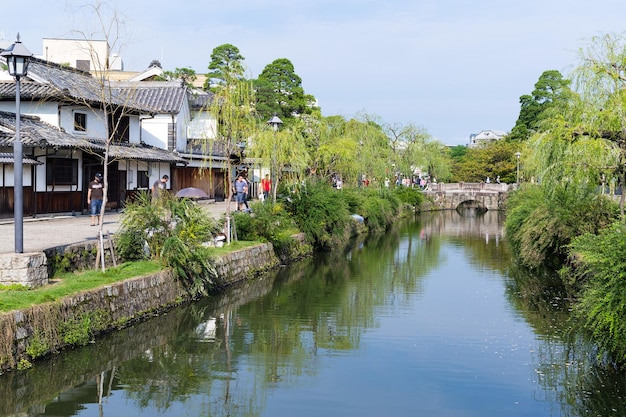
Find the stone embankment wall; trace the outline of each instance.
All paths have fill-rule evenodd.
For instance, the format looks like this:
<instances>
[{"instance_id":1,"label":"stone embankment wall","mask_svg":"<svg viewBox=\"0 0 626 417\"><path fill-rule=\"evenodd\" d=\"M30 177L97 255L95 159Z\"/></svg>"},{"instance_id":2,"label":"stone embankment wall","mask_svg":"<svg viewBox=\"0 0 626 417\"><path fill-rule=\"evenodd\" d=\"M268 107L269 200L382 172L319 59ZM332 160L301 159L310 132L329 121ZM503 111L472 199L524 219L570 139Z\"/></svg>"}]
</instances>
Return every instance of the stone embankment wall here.
<instances>
[{"instance_id":1,"label":"stone embankment wall","mask_svg":"<svg viewBox=\"0 0 626 417\"><path fill-rule=\"evenodd\" d=\"M166 270L153 275L139 277L66 297L61 300L40 305L27 309L0 314L0 374L11 369L30 366L33 360L50 353L55 353L69 346L85 344L98 334L126 326L134 321L145 319L159 312L196 298L198 294L190 294L174 276L172 271ZM267 243L229 253L216 259L219 284L224 287L256 276L282 263L274 253L272 245ZM291 252L295 257L311 251L302 235L297 235ZM92 251L86 248L82 251L74 248L72 253L82 253L89 257ZM71 257L78 263L83 262L77 257Z\"/></svg>"}]
</instances>

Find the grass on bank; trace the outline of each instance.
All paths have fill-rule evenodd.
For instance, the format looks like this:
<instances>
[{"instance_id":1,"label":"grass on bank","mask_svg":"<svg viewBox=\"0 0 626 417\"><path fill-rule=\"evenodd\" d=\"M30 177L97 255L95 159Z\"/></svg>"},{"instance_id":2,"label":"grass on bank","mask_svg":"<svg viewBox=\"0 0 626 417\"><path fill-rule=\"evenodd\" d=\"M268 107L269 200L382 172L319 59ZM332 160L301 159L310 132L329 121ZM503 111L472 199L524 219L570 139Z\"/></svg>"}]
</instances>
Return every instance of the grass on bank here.
<instances>
[{"instance_id":1,"label":"grass on bank","mask_svg":"<svg viewBox=\"0 0 626 417\"><path fill-rule=\"evenodd\" d=\"M4 286L0 285L0 313L28 308L38 304L55 301L67 296L125 280L157 272L163 269L162 263L158 260L144 260L124 263L115 267L109 268L103 273L99 270L92 270L76 272L65 272L57 274L51 279L51 284L33 289L19 285ZM233 241L230 245L226 245L220 248L211 248L215 257L259 244L259 241Z\"/></svg>"},{"instance_id":2,"label":"grass on bank","mask_svg":"<svg viewBox=\"0 0 626 417\"><path fill-rule=\"evenodd\" d=\"M99 270L92 270L75 273L63 273L53 277L51 284L33 289L17 285L7 286L0 286L0 312L24 309L35 305L58 300L66 296L89 290L128 279L161 271L162 265L157 261L136 261L125 263L109 269L104 273Z\"/></svg>"}]
</instances>

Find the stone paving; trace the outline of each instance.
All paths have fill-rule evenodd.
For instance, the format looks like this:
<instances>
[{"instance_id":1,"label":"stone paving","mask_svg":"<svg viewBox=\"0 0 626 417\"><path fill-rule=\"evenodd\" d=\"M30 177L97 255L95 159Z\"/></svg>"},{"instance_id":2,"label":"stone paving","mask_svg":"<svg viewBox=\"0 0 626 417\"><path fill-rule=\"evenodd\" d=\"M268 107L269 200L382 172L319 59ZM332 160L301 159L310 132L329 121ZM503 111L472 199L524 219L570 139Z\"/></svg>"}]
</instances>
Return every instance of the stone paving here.
<instances>
[{"instance_id":1,"label":"stone paving","mask_svg":"<svg viewBox=\"0 0 626 417\"><path fill-rule=\"evenodd\" d=\"M91 227L90 215L47 215L34 218L25 216L23 226L23 253L36 252L41 252L49 248L92 240L97 240L99 236L98 227ZM0 254L11 253L15 251L15 227L13 219L0 220ZM113 211L105 213L103 225L103 232L113 234L117 232L119 225L120 213ZM209 214L216 218L221 218L228 208L228 202L215 202L213 203L202 204ZM230 202L230 211L236 209L236 203Z\"/></svg>"}]
</instances>

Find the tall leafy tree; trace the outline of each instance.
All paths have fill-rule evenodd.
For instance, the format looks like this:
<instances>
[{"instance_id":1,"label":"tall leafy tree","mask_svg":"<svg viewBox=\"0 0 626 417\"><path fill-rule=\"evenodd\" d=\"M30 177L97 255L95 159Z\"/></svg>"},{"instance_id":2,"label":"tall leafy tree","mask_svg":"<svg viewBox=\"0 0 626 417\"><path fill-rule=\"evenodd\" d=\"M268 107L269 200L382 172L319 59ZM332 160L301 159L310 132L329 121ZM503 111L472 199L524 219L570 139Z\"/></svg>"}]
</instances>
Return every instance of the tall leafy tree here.
<instances>
[{"instance_id":1,"label":"tall leafy tree","mask_svg":"<svg viewBox=\"0 0 626 417\"><path fill-rule=\"evenodd\" d=\"M213 49L211 56L211 61L208 67L209 71L204 85L204 89L215 93L219 89L236 81L244 79L244 75L245 71L243 63L245 59L237 47L231 44L223 44Z\"/></svg>"},{"instance_id":2,"label":"tall leafy tree","mask_svg":"<svg viewBox=\"0 0 626 417\"><path fill-rule=\"evenodd\" d=\"M518 144L514 142L505 140L491 142L479 147L471 148L467 148L465 154L455 160L453 170L452 181L459 182L480 182L485 180L487 176L494 179L500 176L501 182L508 183L512 183L516 182L517 159L515 154L519 149Z\"/></svg>"},{"instance_id":3,"label":"tall leafy tree","mask_svg":"<svg viewBox=\"0 0 626 417\"><path fill-rule=\"evenodd\" d=\"M292 126L286 126L279 130L274 130L266 124L265 128L256 131L250 146L248 153L251 157L262 159L271 167L276 171L273 176L274 185L272 184L273 201L276 201L277 191L280 183L284 180L287 175L291 175L295 180L300 179L305 170L308 165L309 157L304 140L300 131Z\"/></svg>"},{"instance_id":4,"label":"tall leafy tree","mask_svg":"<svg viewBox=\"0 0 626 417\"><path fill-rule=\"evenodd\" d=\"M580 50L580 64L573 73L577 95L571 95L565 106L560 107L558 112L549 112L542 127L543 133L533 140L536 151L529 161L533 170L550 186L567 186L574 192L586 192L587 198L594 198L597 187L605 177L609 182L613 177L623 185L626 179L626 37L622 35L608 34L591 38L587 46ZM620 202L622 217L624 216L624 194Z\"/></svg>"},{"instance_id":5,"label":"tall leafy tree","mask_svg":"<svg viewBox=\"0 0 626 417\"><path fill-rule=\"evenodd\" d=\"M183 68L177 68L173 71L164 71L160 77L157 77L157 80L167 81L171 81L180 80L183 85L190 89L194 88L193 87L193 83L197 78L196 71L188 67Z\"/></svg>"},{"instance_id":6,"label":"tall leafy tree","mask_svg":"<svg viewBox=\"0 0 626 417\"><path fill-rule=\"evenodd\" d=\"M537 82L533 91L530 95L524 95L520 97L520 102L521 106L519 115L515 125L509 137L515 140L526 140L536 131L540 128L540 121L547 116L547 110L557 105L563 104L568 98L570 94L570 87L571 81L564 78L560 72L556 70L547 70L542 73Z\"/></svg>"},{"instance_id":7,"label":"tall leafy tree","mask_svg":"<svg viewBox=\"0 0 626 417\"><path fill-rule=\"evenodd\" d=\"M418 169L432 176L443 180L449 178L451 161L446 147L438 141L434 140L425 128L410 124L405 125L401 124L396 124L392 125L385 125L384 130L389 139L390 144L393 151L393 162L399 171L407 175L411 175Z\"/></svg>"},{"instance_id":8,"label":"tall leafy tree","mask_svg":"<svg viewBox=\"0 0 626 417\"><path fill-rule=\"evenodd\" d=\"M256 108L260 116L266 120L270 118L275 114L286 122L293 118L296 115L311 114L314 108L313 106L315 99L310 95L305 94L302 84L302 79L295 72L293 64L287 58L279 58L266 66L261 73L255 83L256 97Z\"/></svg>"}]
</instances>

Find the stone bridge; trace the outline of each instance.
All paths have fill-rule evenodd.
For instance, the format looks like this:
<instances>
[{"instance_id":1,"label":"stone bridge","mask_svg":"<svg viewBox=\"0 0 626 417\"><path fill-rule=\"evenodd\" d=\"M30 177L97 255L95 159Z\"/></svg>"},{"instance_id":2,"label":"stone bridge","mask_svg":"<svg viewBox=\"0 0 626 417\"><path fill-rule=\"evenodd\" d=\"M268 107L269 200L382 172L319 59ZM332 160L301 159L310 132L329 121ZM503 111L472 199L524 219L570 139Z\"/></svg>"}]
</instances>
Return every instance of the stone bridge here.
<instances>
[{"instance_id":1,"label":"stone bridge","mask_svg":"<svg viewBox=\"0 0 626 417\"><path fill-rule=\"evenodd\" d=\"M428 188L424 191L428 201L423 205L423 210L469 210L469 209L481 211L494 210L504 210L504 205L509 191L515 188L517 184L477 183L437 183L435 184L429 184Z\"/></svg>"}]
</instances>

